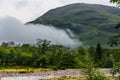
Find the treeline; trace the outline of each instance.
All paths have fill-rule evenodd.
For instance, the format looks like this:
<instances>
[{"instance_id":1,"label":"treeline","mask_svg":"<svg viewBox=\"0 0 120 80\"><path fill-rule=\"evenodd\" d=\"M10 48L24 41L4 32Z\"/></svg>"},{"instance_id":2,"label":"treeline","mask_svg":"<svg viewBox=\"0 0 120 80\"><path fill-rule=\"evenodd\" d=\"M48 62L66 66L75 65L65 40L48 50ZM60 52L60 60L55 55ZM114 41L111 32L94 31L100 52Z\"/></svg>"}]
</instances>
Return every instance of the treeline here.
<instances>
[{"instance_id":1,"label":"treeline","mask_svg":"<svg viewBox=\"0 0 120 80\"><path fill-rule=\"evenodd\" d=\"M65 47L61 45L54 45L50 44L50 41L38 39L36 45L25 44L19 45L15 45L15 43L14 42L2 43L0 47L0 65L3 66L24 66L35 67L50 68L57 69L74 68L84 68L88 62L92 61L94 63L95 67L108 68L113 67L113 63L115 62L119 63L120 61L120 49L103 49L100 44L99 42L97 46L96 44L96 47L91 47L87 49L82 47L80 47L76 49L70 49Z\"/></svg>"}]
</instances>

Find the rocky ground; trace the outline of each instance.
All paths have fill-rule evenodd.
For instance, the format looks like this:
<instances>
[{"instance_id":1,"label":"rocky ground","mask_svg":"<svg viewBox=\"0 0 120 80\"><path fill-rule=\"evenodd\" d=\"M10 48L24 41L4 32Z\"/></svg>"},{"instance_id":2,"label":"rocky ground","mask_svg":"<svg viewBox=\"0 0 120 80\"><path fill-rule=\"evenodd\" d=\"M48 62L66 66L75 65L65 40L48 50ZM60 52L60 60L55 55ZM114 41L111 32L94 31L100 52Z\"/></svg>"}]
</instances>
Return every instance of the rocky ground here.
<instances>
[{"instance_id":1,"label":"rocky ground","mask_svg":"<svg viewBox=\"0 0 120 80\"><path fill-rule=\"evenodd\" d=\"M28 73L24 73L10 72L0 72L0 74L1 80L32 80L47 79L55 78L64 77L83 77L83 76L80 72L80 70L76 69L69 69L67 70L50 71L44 71L38 72ZM100 72L104 73L106 76L111 76L109 72L111 70L107 69L100 69Z\"/></svg>"}]
</instances>

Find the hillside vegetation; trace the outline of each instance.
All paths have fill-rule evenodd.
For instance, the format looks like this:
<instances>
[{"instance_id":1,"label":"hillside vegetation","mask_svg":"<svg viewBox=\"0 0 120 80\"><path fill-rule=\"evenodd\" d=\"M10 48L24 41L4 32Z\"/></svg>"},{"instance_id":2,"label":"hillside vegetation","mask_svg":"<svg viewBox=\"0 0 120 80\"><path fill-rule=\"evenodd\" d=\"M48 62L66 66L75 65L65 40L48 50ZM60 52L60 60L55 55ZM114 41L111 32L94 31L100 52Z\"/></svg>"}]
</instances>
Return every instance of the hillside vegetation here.
<instances>
[{"instance_id":1,"label":"hillside vegetation","mask_svg":"<svg viewBox=\"0 0 120 80\"><path fill-rule=\"evenodd\" d=\"M100 5L96 4L92 4L76 3L77 4L73 4L61 7L54 9L51 10L46 13L35 20L27 23L38 24L52 25L58 28L61 28L67 31L67 29L69 29L74 32L80 40L86 45L95 45L99 42L100 42L105 46L107 46L107 43L110 36L115 34L119 31L114 28L114 26L119 22L120 18L119 16L120 14L120 9L118 8L113 7L109 6Z\"/></svg>"}]
</instances>

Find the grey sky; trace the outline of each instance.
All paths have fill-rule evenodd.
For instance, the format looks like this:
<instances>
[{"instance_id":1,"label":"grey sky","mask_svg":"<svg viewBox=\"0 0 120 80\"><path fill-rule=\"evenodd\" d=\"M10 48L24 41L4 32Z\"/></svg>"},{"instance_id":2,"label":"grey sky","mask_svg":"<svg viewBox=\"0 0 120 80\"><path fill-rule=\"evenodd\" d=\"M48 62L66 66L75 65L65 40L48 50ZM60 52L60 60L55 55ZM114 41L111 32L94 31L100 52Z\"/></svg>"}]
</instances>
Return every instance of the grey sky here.
<instances>
[{"instance_id":1,"label":"grey sky","mask_svg":"<svg viewBox=\"0 0 120 80\"><path fill-rule=\"evenodd\" d=\"M20 20L25 23L26 22L27 22L36 18L40 16L46 12L50 9L55 8L61 6L62 6L73 3L87 3L100 4L113 6L113 4L109 3L109 0L0 0L0 17L8 16L12 16Z\"/></svg>"}]
</instances>

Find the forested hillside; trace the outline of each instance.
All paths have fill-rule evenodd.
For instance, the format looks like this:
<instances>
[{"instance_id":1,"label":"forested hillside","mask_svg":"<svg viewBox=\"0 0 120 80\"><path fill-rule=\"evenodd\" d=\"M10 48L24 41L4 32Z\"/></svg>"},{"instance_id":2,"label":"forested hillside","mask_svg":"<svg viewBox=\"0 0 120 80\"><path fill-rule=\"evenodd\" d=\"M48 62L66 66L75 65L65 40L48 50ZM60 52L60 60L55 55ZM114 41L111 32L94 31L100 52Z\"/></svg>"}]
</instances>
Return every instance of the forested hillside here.
<instances>
[{"instance_id":1,"label":"forested hillside","mask_svg":"<svg viewBox=\"0 0 120 80\"><path fill-rule=\"evenodd\" d=\"M101 5L93 4L75 3L77 4L73 4L61 7L54 9L51 10L46 13L35 20L27 23L35 24L39 24L52 25L58 28L61 28L67 31L67 29L69 29L74 32L80 40L83 41L84 45L95 45L99 42L105 46L107 46L107 43L110 36L115 34L120 30L117 30L113 27L119 22L120 18L119 16L120 14L120 9L115 7Z\"/></svg>"}]
</instances>

